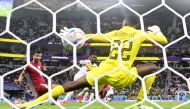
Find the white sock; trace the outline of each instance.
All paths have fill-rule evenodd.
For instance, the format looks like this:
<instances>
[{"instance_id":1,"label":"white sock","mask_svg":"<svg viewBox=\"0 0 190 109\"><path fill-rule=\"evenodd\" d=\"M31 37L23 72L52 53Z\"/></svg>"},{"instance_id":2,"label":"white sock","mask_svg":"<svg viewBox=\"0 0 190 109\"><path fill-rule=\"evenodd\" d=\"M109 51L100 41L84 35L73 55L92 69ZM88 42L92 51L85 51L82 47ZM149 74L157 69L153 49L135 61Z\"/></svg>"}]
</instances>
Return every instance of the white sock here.
<instances>
[{"instance_id":1,"label":"white sock","mask_svg":"<svg viewBox=\"0 0 190 109\"><path fill-rule=\"evenodd\" d=\"M64 100L64 101L68 101L66 100L71 99L72 94L73 96L74 91L70 91L72 92L68 92L65 97Z\"/></svg>"},{"instance_id":2,"label":"white sock","mask_svg":"<svg viewBox=\"0 0 190 109\"><path fill-rule=\"evenodd\" d=\"M93 100L94 98L94 93L91 93L90 96L89 101L88 99L89 102Z\"/></svg>"},{"instance_id":3,"label":"white sock","mask_svg":"<svg viewBox=\"0 0 190 109\"><path fill-rule=\"evenodd\" d=\"M89 94L87 91L83 97L83 101L84 103L86 99Z\"/></svg>"},{"instance_id":4,"label":"white sock","mask_svg":"<svg viewBox=\"0 0 190 109\"><path fill-rule=\"evenodd\" d=\"M82 90L78 95L78 96L82 96L85 91L86 90Z\"/></svg>"}]
</instances>

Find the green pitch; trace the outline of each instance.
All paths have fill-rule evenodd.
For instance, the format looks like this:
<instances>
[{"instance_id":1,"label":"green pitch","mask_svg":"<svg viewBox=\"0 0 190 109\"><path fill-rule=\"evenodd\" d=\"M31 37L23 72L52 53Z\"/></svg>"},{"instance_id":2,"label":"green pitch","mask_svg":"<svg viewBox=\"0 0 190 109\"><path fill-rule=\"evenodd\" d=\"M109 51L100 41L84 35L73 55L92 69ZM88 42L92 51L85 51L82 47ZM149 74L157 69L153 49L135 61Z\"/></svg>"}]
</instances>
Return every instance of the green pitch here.
<instances>
[{"instance_id":1,"label":"green pitch","mask_svg":"<svg viewBox=\"0 0 190 109\"><path fill-rule=\"evenodd\" d=\"M122 109L133 104L135 103L133 102L121 102L123 103L116 102L118 103L114 102L108 102L108 104L116 109ZM170 109L175 106L182 103L183 102L156 102L160 105L165 109ZM45 103L43 104L33 108L31 109L61 109L58 106L52 105L49 103ZM85 105L86 104L88 103L67 103L66 108L69 109L78 109L80 107ZM107 107L99 103L95 103L86 108L87 109L108 109ZM12 109L11 106L6 103L0 103L0 109ZM184 106L180 108L177 109L190 109L190 104L188 104ZM155 107L155 106L148 103L145 103L149 106L151 106L155 109L159 109Z\"/></svg>"}]
</instances>

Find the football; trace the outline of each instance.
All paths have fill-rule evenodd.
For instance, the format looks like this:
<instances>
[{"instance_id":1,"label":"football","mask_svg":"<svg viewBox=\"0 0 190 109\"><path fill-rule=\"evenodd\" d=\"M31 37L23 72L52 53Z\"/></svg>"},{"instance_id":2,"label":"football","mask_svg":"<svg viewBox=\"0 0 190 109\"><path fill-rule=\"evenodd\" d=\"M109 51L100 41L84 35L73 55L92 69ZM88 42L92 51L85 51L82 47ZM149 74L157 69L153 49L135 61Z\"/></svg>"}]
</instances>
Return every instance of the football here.
<instances>
[{"instance_id":1,"label":"football","mask_svg":"<svg viewBox=\"0 0 190 109\"><path fill-rule=\"evenodd\" d=\"M65 28L61 30L60 29L60 34L62 42L62 45L68 50L70 50L74 47L65 40L67 40L74 44L74 45L78 44L77 46L77 49L81 48L85 43L85 41L82 42L79 41L85 40L86 36L84 32L79 28L68 28L70 29ZM78 43L80 42L80 43L79 45Z\"/></svg>"}]
</instances>

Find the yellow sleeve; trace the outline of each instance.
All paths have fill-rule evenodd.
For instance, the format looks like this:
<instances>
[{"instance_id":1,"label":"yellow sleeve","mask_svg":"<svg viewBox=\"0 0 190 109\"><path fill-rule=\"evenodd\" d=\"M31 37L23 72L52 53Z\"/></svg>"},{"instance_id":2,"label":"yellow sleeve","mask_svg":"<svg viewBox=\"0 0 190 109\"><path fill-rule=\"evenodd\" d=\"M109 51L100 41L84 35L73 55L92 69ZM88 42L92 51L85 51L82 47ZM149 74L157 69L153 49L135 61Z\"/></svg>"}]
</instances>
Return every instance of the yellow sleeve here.
<instances>
[{"instance_id":1,"label":"yellow sleeve","mask_svg":"<svg viewBox=\"0 0 190 109\"><path fill-rule=\"evenodd\" d=\"M155 35L155 34L150 33L146 32L145 34L147 34L147 36L148 36L154 40L155 41L161 44L167 44L168 42L167 38L165 38L167 37L162 34ZM148 40L146 36L143 36L143 41L150 41L149 38Z\"/></svg>"},{"instance_id":2,"label":"yellow sleeve","mask_svg":"<svg viewBox=\"0 0 190 109\"><path fill-rule=\"evenodd\" d=\"M90 70L94 69L92 68L94 67L90 64L86 64L86 67Z\"/></svg>"},{"instance_id":3,"label":"yellow sleeve","mask_svg":"<svg viewBox=\"0 0 190 109\"><path fill-rule=\"evenodd\" d=\"M89 42L102 42L102 43L108 43L109 41L104 38L103 36L106 36L108 39L110 39L115 36L114 36L117 30L115 30L104 34L86 34L86 36L87 38L92 37L89 41ZM93 37L92 36L93 36Z\"/></svg>"},{"instance_id":4,"label":"yellow sleeve","mask_svg":"<svg viewBox=\"0 0 190 109\"><path fill-rule=\"evenodd\" d=\"M136 29L133 28L128 26L125 26L118 30L113 30L113 31L109 32L108 33L102 34L101 35L96 35L96 34L86 34L86 36L87 38L92 37L89 41L91 42L110 42L103 37L103 36L106 36L108 39L112 39L112 37L115 37L127 33L127 31L130 31L131 34L133 31L134 33L136 32ZM92 36L94 36L93 38Z\"/></svg>"}]
</instances>

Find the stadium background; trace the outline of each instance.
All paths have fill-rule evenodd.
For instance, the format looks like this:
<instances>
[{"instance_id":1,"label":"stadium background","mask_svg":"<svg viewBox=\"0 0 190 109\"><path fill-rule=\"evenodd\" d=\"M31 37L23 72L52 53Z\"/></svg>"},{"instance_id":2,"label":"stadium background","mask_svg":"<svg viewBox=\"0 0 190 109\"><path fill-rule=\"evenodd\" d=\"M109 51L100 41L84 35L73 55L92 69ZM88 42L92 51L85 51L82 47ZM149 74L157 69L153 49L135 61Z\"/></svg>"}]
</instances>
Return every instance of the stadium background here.
<instances>
[{"instance_id":1,"label":"stadium background","mask_svg":"<svg viewBox=\"0 0 190 109\"><path fill-rule=\"evenodd\" d=\"M30 42L52 32L53 16L47 11L35 3L33 3L17 10L12 13L10 25L10 31L26 42ZM49 69L44 73L49 76L73 65L73 52L63 48L59 37L54 34L49 34L51 35L31 45L31 54L36 49L42 50L43 54L43 64ZM158 75L148 96L152 100L171 100L184 102L190 99L189 90L187 83L182 77L167 69ZM6 73L22 66L26 64L26 46L16 39L9 33L5 32L6 22L6 17L0 17L0 33L3 32L0 37L0 75L4 75ZM87 10L79 3L70 7L60 11L57 15L56 22L56 28L57 32L65 26L69 28L72 27L77 27L82 29L87 33L97 33L97 25L96 16ZM184 32L182 21L179 17L163 6L160 8L144 17L145 30L149 25L158 25L166 36L169 42L171 42L183 36ZM174 69L187 78L190 78L190 65L189 61L190 47L190 42L188 38L184 38L166 49L168 62L169 66ZM124 20L127 20L127 17L131 17L135 19L139 29L140 27L140 22L138 17L133 13L123 6L120 5L104 13L100 16L101 24L100 23L102 33L121 28ZM15 98L20 98L27 99L31 92L26 81L23 82L20 86L13 84L14 79L17 78L21 71L20 70L8 75L4 79L4 87L5 95L9 100L14 102ZM151 62L155 63L160 69L164 66L162 49L152 43L145 43L141 48L134 66L142 63ZM77 60L87 59L92 54L98 55L99 63L108 56L110 43L89 43L88 40L84 47L78 50L77 51ZM141 14L159 5L162 2L158 0L123 0L126 4ZM138 82L129 88L120 90L115 90L114 99L122 101L127 100L135 100L141 84L139 80ZM80 0L97 13L117 3L117 0ZM189 5L189 1L166 0L166 4L170 6L176 11L182 15L184 15L190 11ZM37 0L53 11L55 11L75 1L73 0ZM73 76L68 73L70 72L65 72L62 74L57 76L52 79L52 83L64 83L72 80ZM27 2L30 0L15 0L13 7L14 8ZM188 33L190 33L190 17L186 17L186 21ZM76 99L74 95L72 99Z\"/></svg>"}]
</instances>

